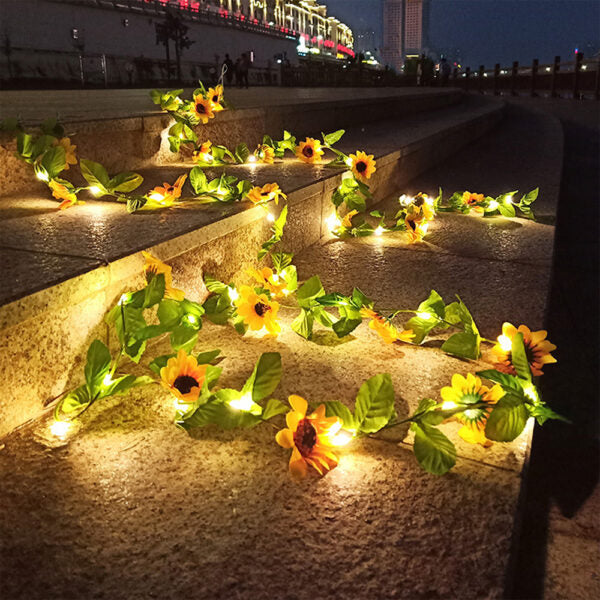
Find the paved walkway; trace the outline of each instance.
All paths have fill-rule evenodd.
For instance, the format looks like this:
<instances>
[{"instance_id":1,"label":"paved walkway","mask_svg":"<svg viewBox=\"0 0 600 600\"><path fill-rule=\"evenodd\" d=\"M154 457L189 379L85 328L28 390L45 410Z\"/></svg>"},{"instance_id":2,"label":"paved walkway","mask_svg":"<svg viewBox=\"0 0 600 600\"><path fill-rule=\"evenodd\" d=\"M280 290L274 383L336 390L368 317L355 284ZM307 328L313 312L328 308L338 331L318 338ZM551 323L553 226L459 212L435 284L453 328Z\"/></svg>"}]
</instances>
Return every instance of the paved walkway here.
<instances>
[{"instance_id":1,"label":"paved walkway","mask_svg":"<svg viewBox=\"0 0 600 600\"><path fill-rule=\"evenodd\" d=\"M38 123L49 116L57 115L65 122L112 118L145 116L162 112L150 102L150 89L102 89L100 90L54 90L0 91L0 119L18 116L26 123ZM447 89L423 88L410 87L406 88L299 88L277 87L252 87L248 89L227 88L227 99L235 109L250 108L329 101L351 97L364 97L366 102L365 110L368 110L368 99L373 98L419 94L447 93ZM184 91L189 98L193 89L189 88Z\"/></svg>"}]
</instances>

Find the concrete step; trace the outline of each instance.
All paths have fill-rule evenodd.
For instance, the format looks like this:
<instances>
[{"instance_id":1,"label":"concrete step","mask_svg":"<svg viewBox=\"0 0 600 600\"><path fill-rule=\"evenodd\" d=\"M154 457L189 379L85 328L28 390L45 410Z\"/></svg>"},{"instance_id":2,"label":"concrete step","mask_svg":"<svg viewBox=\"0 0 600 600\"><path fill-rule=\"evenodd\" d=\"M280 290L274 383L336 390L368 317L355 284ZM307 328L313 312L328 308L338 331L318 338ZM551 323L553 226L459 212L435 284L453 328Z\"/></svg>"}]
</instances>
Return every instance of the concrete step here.
<instances>
[{"instance_id":1,"label":"concrete step","mask_svg":"<svg viewBox=\"0 0 600 600\"><path fill-rule=\"evenodd\" d=\"M281 93L280 88L262 88L258 90L226 90L227 97L237 109L219 113L218 117L197 128L202 137L231 148L242 142L254 149L266 133L279 140L285 128L299 137L384 120L442 108L458 103L463 98L463 92L451 89L436 89L416 90L409 88L322 90L312 95L302 94L302 89ZM99 162L112 172L169 164L182 159L169 150L167 130L175 121L150 101L149 90L112 90L105 96L97 91L66 92L0 92L0 118L21 116L25 123L38 124L56 111L77 149L78 156ZM15 157L16 143L11 136L0 132L0 198L27 191L43 193L44 185L31 176L31 167ZM33 103L33 107L27 105L28 98ZM187 90L187 97L191 97L192 90Z\"/></svg>"},{"instance_id":2,"label":"concrete step","mask_svg":"<svg viewBox=\"0 0 600 600\"><path fill-rule=\"evenodd\" d=\"M193 292L189 297L201 299L206 293L201 277L206 271L226 280L239 280L254 262L259 246L268 236L269 225L261 207L250 207L248 203L188 208L145 214L129 215L121 204L92 202L63 211L56 211L56 203L30 195L0 202L0 267L3 280L14 282L0 291L0 347L13 361L2 364L0 374L10 383L0 395L0 435L41 414L42 406L72 387L78 377L77 368L92 338L106 335L102 317L131 282L141 280L142 250L148 250L173 265L176 274ZM350 150L365 148L377 156L378 166L371 188L377 201L383 199L414 177L486 132L502 115L503 103L474 99L458 106L397 121L371 124L351 129L340 148ZM238 166L230 170L240 177L247 177L260 184L277 181L288 195L289 214L285 246L297 253L328 233L323 220L332 212L331 193L341 180L341 172L319 166L310 167L290 158L281 165ZM163 167L148 173L149 184L174 179L186 164L176 167Z\"/></svg>"},{"instance_id":3,"label":"concrete step","mask_svg":"<svg viewBox=\"0 0 600 600\"><path fill-rule=\"evenodd\" d=\"M273 441L274 430L264 427L241 433L199 429L191 437L171 426L172 400L160 390L140 389L116 403L88 412L81 433L64 449L48 450L25 429L5 438L6 447L0 454L1 500L12 517L0 531L7 541L3 567L9 595L28 599L95 595L117 599L138 596L229 598L295 598L303 600L322 598L503 598L511 577L510 552L518 526L523 469L527 460L531 427L515 442L484 449L461 442L452 423L443 426L457 444L459 459L451 475L435 478L421 471L410 451L411 437L406 430L396 432L393 444L367 438L347 449L338 468L321 480L292 484L287 477L286 455ZM427 245L408 246L399 235L341 241L324 235L298 254L296 262L302 279L319 272L326 289L346 292L358 284L382 306L414 306L434 287L447 299L457 292L469 306L484 336L497 336L503 319L543 328L554 231L552 224L441 214L433 221ZM220 348L224 353L222 384L238 387L248 375L249 366L263 351L281 352L285 373L278 394L281 399L294 392L314 401L337 399L350 405L361 382L376 373L389 371L394 381L399 415L409 414L423 397L437 398L454 373L474 372L489 365L487 351L479 362L460 361L443 354L435 342L424 346L391 347L379 342L364 323L350 340L338 341L323 333L310 344L286 328L278 339L241 338L230 329L207 324L202 331L202 349ZM464 146L435 161L435 168L401 184L380 206L392 208L399 192L421 190L434 194L438 185L492 193L541 185L542 212L550 218L556 205L563 137L557 121L516 111L479 141L463 134ZM234 273L256 249L258 241L249 227L206 245L174 256L161 246L174 268L176 284L196 293L202 268L221 269L219 275ZM290 222L312 223L309 211L304 218L297 214ZM32 572L27 556L38 556L37 568ZM282 311L285 326L294 318L292 311ZM292 210L311 202L289 200ZM422 144L425 158L434 146ZM226 252L232 252L231 265L225 265ZM439 149L451 135L434 142ZM413 161L410 176L421 171ZM35 423L39 435L46 424ZM72 369L81 377L81 363ZM62 368L55 362L53 376Z\"/></svg>"}]
</instances>

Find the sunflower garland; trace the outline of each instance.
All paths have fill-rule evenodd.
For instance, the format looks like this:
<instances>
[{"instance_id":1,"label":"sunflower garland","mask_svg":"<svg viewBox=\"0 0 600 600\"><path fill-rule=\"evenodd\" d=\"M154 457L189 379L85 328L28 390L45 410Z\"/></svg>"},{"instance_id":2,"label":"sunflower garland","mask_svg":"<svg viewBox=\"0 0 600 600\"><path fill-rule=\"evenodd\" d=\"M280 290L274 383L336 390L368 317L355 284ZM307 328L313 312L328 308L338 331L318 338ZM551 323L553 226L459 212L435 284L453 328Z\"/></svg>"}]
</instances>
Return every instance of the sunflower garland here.
<instances>
[{"instance_id":1,"label":"sunflower garland","mask_svg":"<svg viewBox=\"0 0 600 600\"><path fill-rule=\"evenodd\" d=\"M251 330L256 331L264 330L272 336L276 337L281 331L281 327L277 320L279 305L275 300L271 300L266 294L258 294L248 285L240 287L239 296L234 302L238 314L241 319Z\"/></svg>"}]
</instances>

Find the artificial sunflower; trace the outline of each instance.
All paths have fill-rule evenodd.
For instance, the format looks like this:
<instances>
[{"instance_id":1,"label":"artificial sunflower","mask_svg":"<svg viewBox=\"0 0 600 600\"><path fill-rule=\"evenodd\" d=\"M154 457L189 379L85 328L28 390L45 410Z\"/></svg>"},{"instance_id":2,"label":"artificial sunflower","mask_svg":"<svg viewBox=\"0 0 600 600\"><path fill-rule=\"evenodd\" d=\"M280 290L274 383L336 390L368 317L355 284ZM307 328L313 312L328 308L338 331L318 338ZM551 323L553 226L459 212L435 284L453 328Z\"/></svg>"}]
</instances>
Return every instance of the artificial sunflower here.
<instances>
[{"instance_id":1,"label":"artificial sunflower","mask_svg":"<svg viewBox=\"0 0 600 600\"><path fill-rule=\"evenodd\" d=\"M306 163L312 164L319 161L324 152L321 148L321 144L320 141L307 137L305 141L300 143L296 148L296 155L299 160Z\"/></svg>"},{"instance_id":2,"label":"artificial sunflower","mask_svg":"<svg viewBox=\"0 0 600 600\"><path fill-rule=\"evenodd\" d=\"M484 208L485 198L484 194L478 194L472 193L465 191L462 196L462 203L467 207L479 213L484 214Z\"/></svg>"},{"instance_id":3,"label":"artificial sunflower","mask_svg":"<svg viewBox=\"0 0 600 600\"><path fill-rule=\"evenodd\" d=\"M419 209L420 212L426 220L433 220L435 214L430 198L426 194L422 193L418 193L415 197L412 204Z\"/></svg>"},{"instance_id":4,"label":"artificial sunflower","mask_svg":"<svg viewBox=\"0 0 600 600\"><path fill-rule=\"evenodd\" d=\"M75 152L77 146L72 144L70 138L64 137L57 141L55 145L62 147L64 149L66 162L65 169L66 170L70 169L69 165L73 165L77 164L77 160Z\"/></svg>"},{"instance_id":5,"label":"artificial sunflower","mask_svg":"<svg viewBox=\"0 0 600 600\"><path fill-rule=\"evenodd\" d=\"M59 209L63 210L72 206L78 203L77 195L69 188L65 185L55 180L51 180L48 184L52 192L52 196L57 199L62 201L59 206Z\"/></svg>"},{"instance_id":6,"label":"artificial sunflower","mask_svg":"<svg viewBox=\"0 0 600 600\"><path fill-rule=\"evenodd\" d=\"M261 186L263 187L257 186L253 187L248 193L246 197L254 204L260 204L273 199L277 205L280 196L286 199L287 197L279 187L277 183L271 183Z\"/></svg>"},{"instance_id":7,"label":"artificial sunflower","mask_svg":"<svg viewBox=\"0 0 600 600\"><path fill-rule=\"evenodd\" d=\"M211 153L212 141L208 140L201 144L200 148L193 151L192 158L193 162L212 162L212 157Z\"/></svg>"},{"instance_id":8,"label":"artificial sunflower","mask_svg":"<svg viewBox=\"0 0 600 600\"><path fill-rule=\"evenodd\" d=\"M288 398L292 409L286 416L287 428L279 431L276 436L277 443L284 448L293 449L289 464L290 473L296 478L302 478L306 475L308 466L312 466L320 475L336 467L339 461L338 455L332 450L334 446L333 437L341 429L341 421L337 416L325 417L325 405L321 404L312 414L306 415L308 405L305 399L296 395L292 395Z\"/></svg>"},{"instance_id":9,"label":"artificial sunflower","mask_svg":"<svg viewBox=\"0 0 600 600\"><path fill-rule=\"evenodd\" d=\"M406 231L408 232L409 239L409 243L413 243L420 242L426 234L428 228L428 224L426 219L420 208L413 205L410 205L406 213L405 220Z\"/></svg>"},{"instance_id":10,"label":"artificial sunflower","mask_svg":"<svg viewBox=\"0 0 600 600\"><path fill-rule=\"evenodd\" d=\"M187 177L187 173L179 177L173 185L166 182L163 183L163 186L157 186L147 194L152 199L166 205L171 204L181 196L183 186Z\"/></svg>"},{"instance_id":11,"label":"artificial sunflower","mask_svg":"<svg viewBox=\"0 0 600 600\"><path fill-rule=\"evenodd\" d=\"M356 210L351 210L344 216L341 222L341 226L346 229L351 229L352 227L352 218L359 212Z\"/></svg>"},{"instance_id":12,"label":"artificial sunflower","mask_svg":"<svg viewBox=\"0 0 600 600\"><path fill-rule=\"evenodd\" d=\"M269 291L273 297L279 298L286 296L288 292L286 281L276 273L274 273L272 269L268 267L265 267L261 269L248 269L247 273L255 279L261 286Z\"/></svg>"},{"instance_id":13,"label":"artificial sunflower","mask_svg":"<svg viewBox=\"0 0 600 600\"><path fill-rule=\"evenodd\" d=\"M363 317L370 319L369 327L382 338L385 343L391 344L397 341L401 341L409 343L415 336L412 330L407 330L399 331L395 326L382 316L375 311L367 307L363 307L360 312Z\"/></svg>"},{"instance_id":14,"label":"artificial sunflower","mask_svg":"<svg viewBox=\"0 0 600 600\"><path fill-rule=\"evenodd\" d=\"M183 402L190 403L195 402L198 398L203 385L206 373L207 365L198 365L197 360L194 356L187 354L184 349L180 349L176 357L171 358L167 361L167 365L160 370L161 381L161 385L171 392L175 397Z\"/></svg>"},{"instance_id":15,"label":"artificial sunflower","mask_svg":"<svg viewBox=\"0 0 600 600\"><path fill-rule=\"evenodd\" d=\"M219 84L214 88L209 88L207 93L207 97L211 103L214 112L218 112L224 110L222 103L224 90L223 85Z\"/></svg>"},{"instance_id":16,"label":"artificial sunflower","mask_svg":"<svg viewBox=\"0 0 600 600\"><path fill-rule=\"evenodd\" d=\"M517 332L522 333L525 350L526 355L533 375L539 376L543 374L542 368L545 364L556 363L557 361L550 353L557 347L546 339L547 335L547 331L541 330L533 332L525 325L521 325L517 328L506 321L502 327L502 333L498 338L498 342L492 349L495 362L498 363L497 370L510 374L516 375L516 371L512 363L512 341Z\"/></svg>"},{"instance_id":17,"label":"artificial sunflower","mask_svg":"<svg viewBox=\"0 0 600 600\"><path fill-rule=\"evenodd\" d=\"M480 378L470 373L465 377L455 373L452 378L452 385L443 387L440 393L444 401L443 408L453 408L465 406L464 410L455 417L464 425L459 431L459 435L466 441L474 444L478 443L484 446L489 446L493 443L485 437L485 425L494 405L506 394L500 385L496 384L490 388L483 385ZM483 404L469 409L467 405L476 405Z\"/></svg>"},{"instance_id":18,"label":"artificial sunflower","mask_svg":"<svg viewBox=\"0 0 600 600\"><path fill-rule=\"evenodd\" d=\"M241 286L239 296L235 301L237 312L247 326L252 330L256 331L260 330L264 327L271 335L276 336L280 333L281 327L277 321L277 315L279 308L279 304L275 301L268 298L266 294L258 294L249 285Z\"/></svg>"},{"instance_id":19,"label":"artificial sunflower","mask_svg":"<svg viewBox=\"0 0 600 600\"><path fill-rule=\"evenodd\" d=\"M258 157L260 161L266 164L274 164L274 149L270 146L263 144L257 148L255 155Z\"/></svg>"},{"instance_id":20,"label":"artificial sunflower","mask_svg":"<svg viewBox=\"0 0 600 600\"><path fill-rule=\"evenodd\" d=\"M153 256L149 253L145 251L141 251L146 261L144 268L144 272L148 283L153 277L159 274L163 274L165 281L165 297L178 301L184 300L185 292L173 287L172 276L172 268Z\"/></svg>"},{"instance_id":21,"label":"artificial sunflower","mask_svg":"<svg viewBox=\"0 0 600 600\"><path fill-rule=\"evenodd\" d=\"M201 96L197 96L194 100L194 112L200 121L204 124L208 123L209 119L214 118L214 109L212 101Z\"/></svg>"},{"instance_id":22,"label":"artificial sunflower","mask_svg":"<svg viewBox=\"0 0 600 600\"><path fill-rule=\"evenodd\" d=\"M349 155L351 170L356 178L362 181L368 180L376 170L376 162L373 155L368 155L362 151L357 151L357 153Z\"/></svg>"}]
</instances>

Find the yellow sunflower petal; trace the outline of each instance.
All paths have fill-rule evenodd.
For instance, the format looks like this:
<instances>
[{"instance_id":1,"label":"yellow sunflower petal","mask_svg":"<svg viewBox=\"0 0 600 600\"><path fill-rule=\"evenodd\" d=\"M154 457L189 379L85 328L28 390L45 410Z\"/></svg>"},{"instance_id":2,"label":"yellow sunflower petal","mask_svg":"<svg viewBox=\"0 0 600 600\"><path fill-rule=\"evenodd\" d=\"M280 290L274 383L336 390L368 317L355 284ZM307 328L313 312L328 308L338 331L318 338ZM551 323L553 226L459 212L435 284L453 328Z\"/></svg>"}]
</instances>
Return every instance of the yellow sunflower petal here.
<instances>
[{"instance_id":1,"label":"yellow sunflower petal","mask_svg":"<svg viewBox=\"0 0 600 600\"><path fill-rule=\"evenodd\" d=\"M294 411L290 411L286 416L286 423L288 427L292 432L296 431L299 423L304 417L304 415L298 412Z\"/></svg>"},{"instance_id":2,"label":"yellow sunflower petal","mask_svg":"<svg viewBox=\"0 0 600 600\"><path fill-rule=\"evenodd\" d=\"M303 416L305 416L308 407L308 403L305 399L298 395L290 395L288 399L290 405L295 411L299 413Z\"/></svg>"},{"instance_id":3,"label":"yellow sunflower petal","mask_svg":"<svg viewBox=\"0 0 600 600\"><path fill-rule=\"evenodd\" d=\"M288 429L281 429L276 435L276 442L281 446L288 449L294 447L294 440L292 431Z\"/></svg>"}]
</instances>

